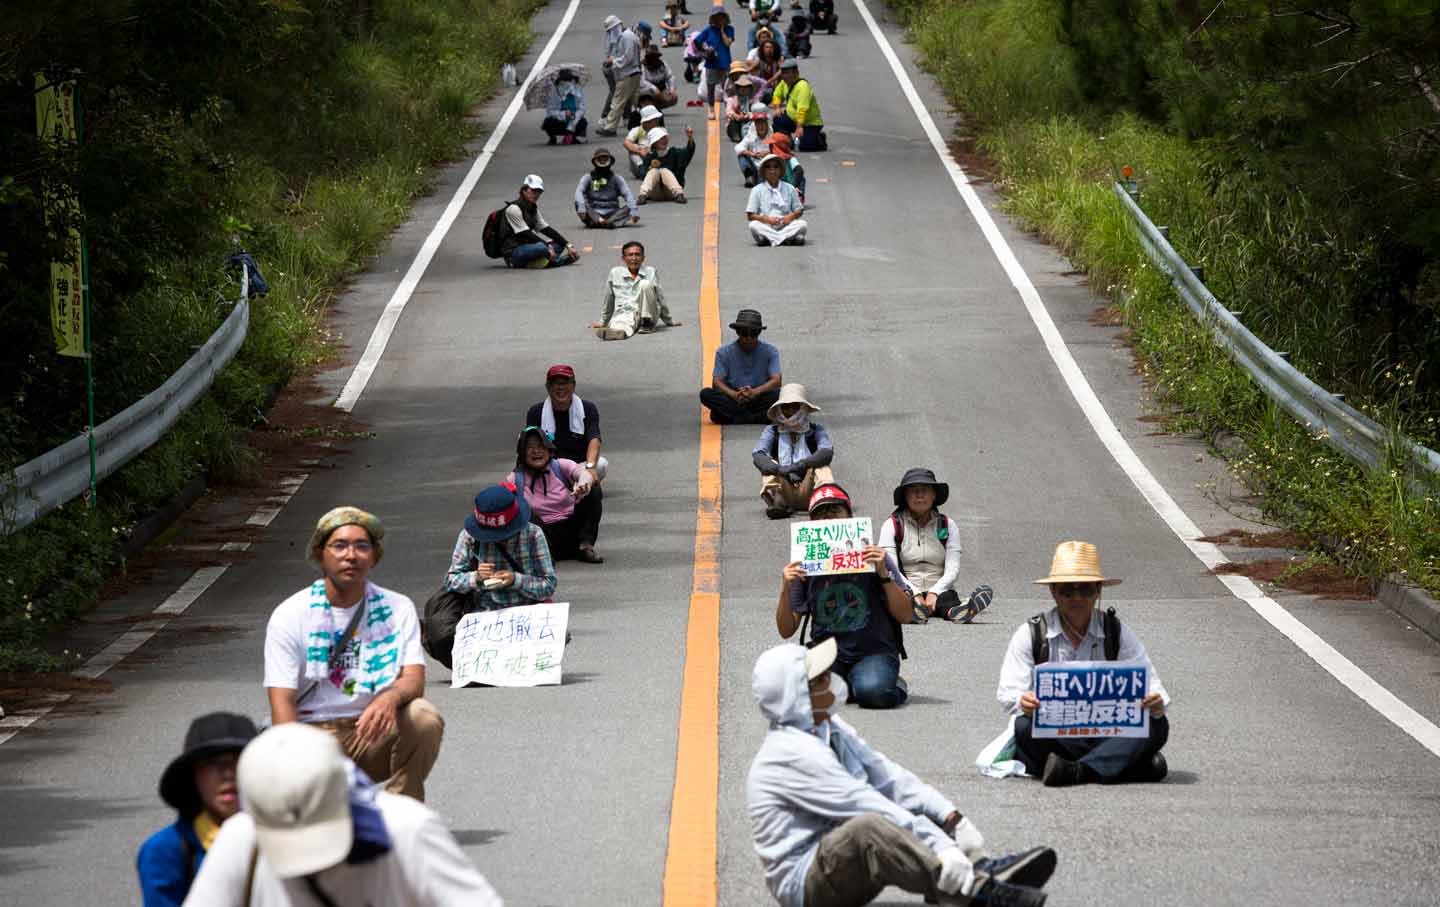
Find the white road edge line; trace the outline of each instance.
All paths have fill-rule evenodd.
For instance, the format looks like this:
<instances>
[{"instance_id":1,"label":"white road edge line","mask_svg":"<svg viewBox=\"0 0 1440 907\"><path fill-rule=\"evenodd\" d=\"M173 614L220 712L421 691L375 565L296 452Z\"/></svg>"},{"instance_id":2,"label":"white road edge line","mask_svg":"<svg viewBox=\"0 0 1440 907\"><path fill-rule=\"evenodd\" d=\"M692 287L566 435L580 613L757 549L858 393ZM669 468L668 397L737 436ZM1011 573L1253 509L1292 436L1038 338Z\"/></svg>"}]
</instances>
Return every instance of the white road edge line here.
<instances>
[{"instance_id":1,"label":"white road edge line","mask_svg":"<svg viewBox=\"0 0 1440 907\"><path fill-rule=\"evenodd\" d=\"M582 0L571 0L565 14L513 98L489 139L424 243L384 309L361 356L334 405L338 409L350 413L368 384L384 353L390 338L405 308L446 235L463 208L511 125L522 109L526 89L547 64L573 19Z\"/></svg>"},{"instance_id":2,"label":"white road edge line","mask_svg":"<svg viewBox=\"0 0 1440 907\"><path fill-rule=\"evenodd\" d=\"M1072 356L1033 285L960 166L951 155L937 127L891 45L863 0L854 0L859 13L865 21L938 156L1025 305L1066 385L1110 454L1162 520L1205 566L1212 569L1229 561L1215 544L1198 541L1203 533L1149 471L1118 430ZM1360 698L1435 755L1440 757L1440 729L1388 690L1259 589L1248 577L1222 574L1217 578L1235 595Z\"/></svg>"}]
</instances>

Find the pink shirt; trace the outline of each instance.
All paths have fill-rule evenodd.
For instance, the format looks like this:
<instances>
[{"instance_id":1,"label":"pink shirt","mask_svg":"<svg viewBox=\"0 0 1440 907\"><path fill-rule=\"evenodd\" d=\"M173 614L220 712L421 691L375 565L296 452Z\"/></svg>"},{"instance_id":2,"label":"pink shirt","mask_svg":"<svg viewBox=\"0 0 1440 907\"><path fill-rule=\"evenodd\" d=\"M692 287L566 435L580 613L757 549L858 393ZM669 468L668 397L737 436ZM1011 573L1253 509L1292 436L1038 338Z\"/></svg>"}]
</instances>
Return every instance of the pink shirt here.
<instances>
[{"instance_id":1,"label":"pink shirt","mask_svg":"<svg viewBox=\"0 0 1440 907\"><path fill-rule=\"evenodd\" d=\"M574 511L575 499L571 491L561 479L557 478L553 470L547 467L546 471L537 475L526 469L518 470L509 477L522 491L526 501L540 521L547 524L562 521L570 517ZM555 458L551 461L558 465L561 472L570 477L572 485L577 484L586 472L583 464L564 458Z\"/></svg>"}]
</instances>

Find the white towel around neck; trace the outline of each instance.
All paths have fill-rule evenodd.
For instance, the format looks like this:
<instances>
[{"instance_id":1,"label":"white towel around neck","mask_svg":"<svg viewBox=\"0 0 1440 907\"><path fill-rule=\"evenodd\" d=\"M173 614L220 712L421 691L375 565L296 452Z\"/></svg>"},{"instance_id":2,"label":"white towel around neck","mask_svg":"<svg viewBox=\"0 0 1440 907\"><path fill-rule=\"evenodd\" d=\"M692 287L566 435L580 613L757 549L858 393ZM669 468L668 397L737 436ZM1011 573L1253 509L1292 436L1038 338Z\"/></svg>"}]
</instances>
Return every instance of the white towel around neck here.
<instances>
[{"instance_id":1,"label":"white towel around neck","mask_svg":"<svg viewBox=\"0 0 1440 907\"><path fill-rule=\"evenodd\" d=\"M571 434L579 436L584 435L584 402L577 394L573 394L568 412L568 427ZM553 438L556 430L556 424L555 413L552 399L547 395L542 408L541 429Z\"/></svg>"}]
</instances>

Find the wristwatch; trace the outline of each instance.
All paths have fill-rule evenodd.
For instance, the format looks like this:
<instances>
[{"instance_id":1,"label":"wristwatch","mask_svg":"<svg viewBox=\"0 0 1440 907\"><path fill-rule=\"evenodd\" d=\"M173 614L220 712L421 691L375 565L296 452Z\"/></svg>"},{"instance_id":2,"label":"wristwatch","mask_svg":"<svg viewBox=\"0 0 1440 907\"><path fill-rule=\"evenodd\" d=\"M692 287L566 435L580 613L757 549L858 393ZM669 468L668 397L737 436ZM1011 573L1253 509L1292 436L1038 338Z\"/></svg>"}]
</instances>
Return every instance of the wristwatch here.
<instances>
[{"instance_id":1,"label":"wristwatch","mask_svg":"<svg viewBox=\"0 0 1440 907\"><path fill-rule=\"evenodd\" d=\"M589 461L587 461L582 464L586 469L594 470L596 464Z\"/></svg>"}]
</instances>

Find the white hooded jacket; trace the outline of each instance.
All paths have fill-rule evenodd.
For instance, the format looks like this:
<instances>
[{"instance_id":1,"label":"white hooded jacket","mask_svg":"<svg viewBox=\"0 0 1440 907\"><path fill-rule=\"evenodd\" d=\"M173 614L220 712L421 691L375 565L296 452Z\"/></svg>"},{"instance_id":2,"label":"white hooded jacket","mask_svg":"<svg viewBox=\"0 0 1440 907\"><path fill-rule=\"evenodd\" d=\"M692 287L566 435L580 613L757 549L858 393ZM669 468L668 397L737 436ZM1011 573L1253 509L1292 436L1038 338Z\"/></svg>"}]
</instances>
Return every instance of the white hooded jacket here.
<instances>
[{"instance_id":1,"label":"white hooded jacket","mask_svg":"<svg viewBox=\"0 0 1440 907\"><path fill-rule=\"evenodd\" d=\"M938 855L958 846L939 826L956 807L934 788L869 746L849 724L835 716L818 728L814 725L802 645L780 645L761 655L754 668L752 690L771 727L747 775L746 798L756 846L772 894L784 907L804 907L804 881L823 835L853 817L875 812L914 834Z\"/></svg>"}]
</instances>

